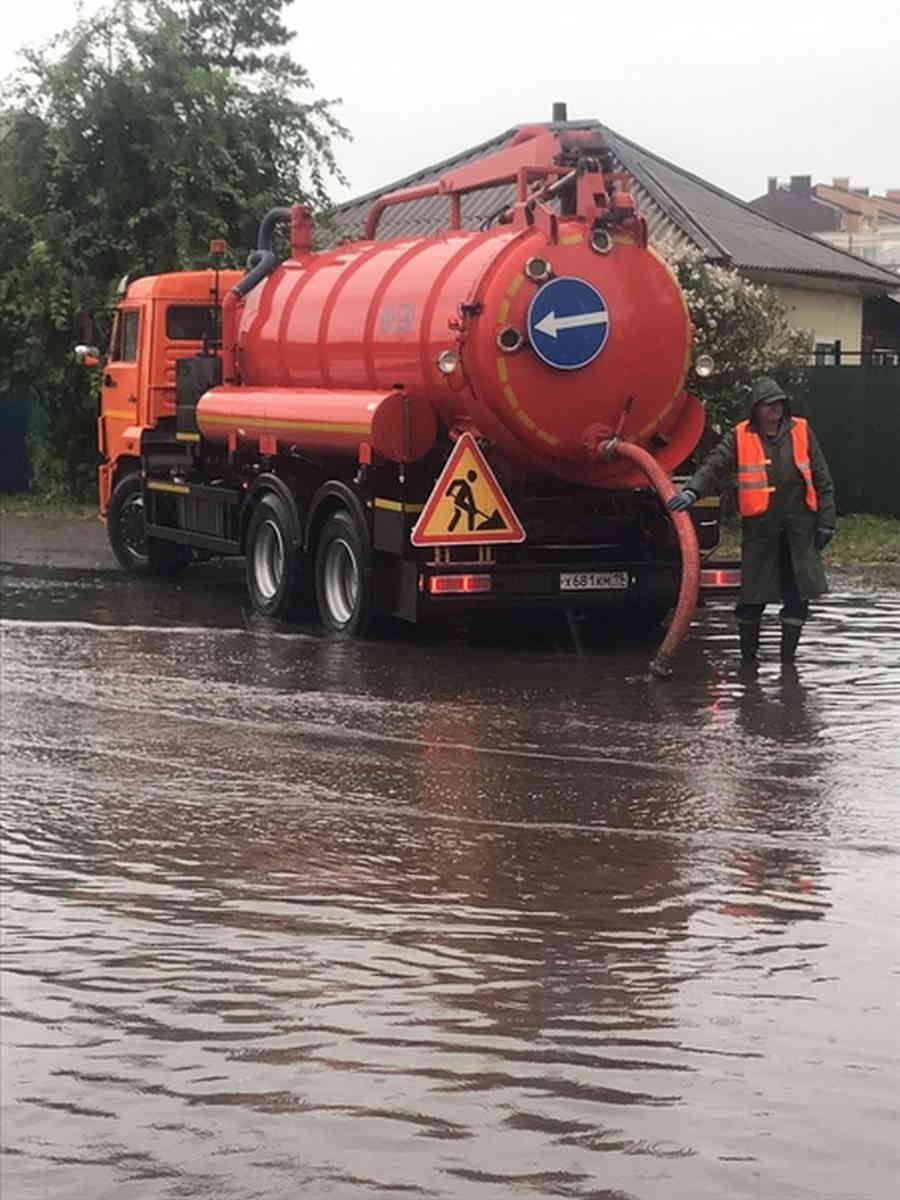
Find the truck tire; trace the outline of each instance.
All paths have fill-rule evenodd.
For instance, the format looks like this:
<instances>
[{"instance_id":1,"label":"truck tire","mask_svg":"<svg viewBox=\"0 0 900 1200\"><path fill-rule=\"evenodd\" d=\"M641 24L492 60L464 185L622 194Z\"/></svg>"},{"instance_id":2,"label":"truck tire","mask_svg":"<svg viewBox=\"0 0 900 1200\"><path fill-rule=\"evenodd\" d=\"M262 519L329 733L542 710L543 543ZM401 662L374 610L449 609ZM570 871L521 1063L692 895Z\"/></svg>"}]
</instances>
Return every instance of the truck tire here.
<instances>
[{"instance_id":1,"label":"truck tire","mask_svg":"<svg viewBox=\"0 0 900 1200\"><path fill-rule=\"evenodd\" d=\"M306 557L296 543L294 528L286 499L270 491L258 501L249 524L246 541L246 580L253 608L259 615L286 620L297 613L306 597L305 581Z\"/></svg>"},{"instance_id":2,"label":"truck tire","mask_svg":"<svg viewBox=\"0 0 900 1200\"><path fill-rule=\"evenodd\" d=\"M123 476L112 493L107 516L107 533L113 553L120 564L129 573L146 576L152 575L171 576L183 570L193 560L190 548L179 544L146 537L143 494L140 477L135 471Z\"/></svg>"},{"instance_id":3,"label":"truck tire","mask_svg":"<svg viewBox=\"0 0 900 1200\"><path fill-rule=\"evenodd\" d=\"M371 624L373 603L370 555L367 542L350 512L342 508L334 513L325 524L318 542L316 557L316 594L320 618L324 626L332 632L361 637L367 633Z\"/></svg>"}]
</instances>

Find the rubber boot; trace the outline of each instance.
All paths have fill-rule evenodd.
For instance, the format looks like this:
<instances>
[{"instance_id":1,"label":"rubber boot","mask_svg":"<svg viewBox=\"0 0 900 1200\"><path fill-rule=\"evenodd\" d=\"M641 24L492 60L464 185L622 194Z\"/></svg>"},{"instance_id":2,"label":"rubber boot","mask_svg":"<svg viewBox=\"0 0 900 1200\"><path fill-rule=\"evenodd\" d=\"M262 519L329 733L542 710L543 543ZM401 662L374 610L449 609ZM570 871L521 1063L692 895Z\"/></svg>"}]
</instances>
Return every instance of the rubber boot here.
<instances>
[{"instance_id":1,"label":"rubber boot","mask_svg":"<svg viewBox=\"0 0 900 1200\"><path fill-rule=\"evenodd\" d=\"M802 624L782 623L781 630L781 645L780 658L783 663L793 663L795 659L797 646L802 632Z\"/></svg>"},{"instance_id":2,"label":"rubber boot","mask_svg":"<svg viewBox=\"0 0 900 1200\"><path fill-rule=\"evenodd\" d=\"M760 634L760 624L741 621L738 626L739 631L741 658L744 664L757 663Z\"/></svg>"}]
</instances>

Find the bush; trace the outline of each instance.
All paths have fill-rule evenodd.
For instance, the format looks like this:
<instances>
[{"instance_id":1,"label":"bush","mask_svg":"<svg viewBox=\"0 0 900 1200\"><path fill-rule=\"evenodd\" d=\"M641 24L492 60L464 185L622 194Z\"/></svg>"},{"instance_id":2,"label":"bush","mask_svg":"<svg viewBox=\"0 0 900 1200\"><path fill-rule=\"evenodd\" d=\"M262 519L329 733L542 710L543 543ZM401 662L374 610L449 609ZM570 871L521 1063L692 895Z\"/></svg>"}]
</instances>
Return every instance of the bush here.
<instances>
[{"instance_id":1,"label":"bush","mask_svg":"<svg viewBox=\"0 0 900 1200\"><path fill-rule=\"evenodd\" d=\"M761 375L774 376L789 395L802 405L807 384L803 369L809 361L812 338L809 332L793 329L788 322L787 313L772 288L748 282L736 269L708 263L699 251L684 244L666 243L657 248L672 268L683 291L694 326L694 354L709 354L716 365L713 374L704 380L698 377L691 380L691 389L704 403L707 415L707 431L697 453L702 454L728 428L744 417L753 380Z\"/></svg>"}]
</instances>

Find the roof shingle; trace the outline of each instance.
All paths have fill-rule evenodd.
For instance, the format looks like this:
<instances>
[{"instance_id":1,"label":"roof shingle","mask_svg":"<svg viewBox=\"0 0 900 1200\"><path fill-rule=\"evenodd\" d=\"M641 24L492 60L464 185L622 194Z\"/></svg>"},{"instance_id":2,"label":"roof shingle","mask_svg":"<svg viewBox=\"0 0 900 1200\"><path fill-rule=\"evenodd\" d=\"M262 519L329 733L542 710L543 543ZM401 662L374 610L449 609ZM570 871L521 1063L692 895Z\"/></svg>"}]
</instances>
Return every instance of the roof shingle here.
<instances>
[{"instance_id":1,"label":"roof shingle","mask_svg":"<svg viewBox=\"0 0 900 1200\"><path fill-rule=\"evenodd\" d=\"M663 159L598 122L582 121L546 126L552 129L592 128L602 133L622 168L633 177L637 199L655 241L668 236L688 239L710 260L747 270L816 276L868 285L866 292L900 290L900 277L885 269L775 222L728 193ZM516 126L479 145L375 191L336 206L328 218L339 239L360 240L367 211L376 198L396 190L435 180L452 168L473 162L506 146L518 130ZM384 210L378 230L379 240L406 235L421 236L447 227L448 203L445 197L429 197ZM513 201L513 185L468 194L462 198L462 225L474 230L504 203Z\"/></svg>"}]
</instances>

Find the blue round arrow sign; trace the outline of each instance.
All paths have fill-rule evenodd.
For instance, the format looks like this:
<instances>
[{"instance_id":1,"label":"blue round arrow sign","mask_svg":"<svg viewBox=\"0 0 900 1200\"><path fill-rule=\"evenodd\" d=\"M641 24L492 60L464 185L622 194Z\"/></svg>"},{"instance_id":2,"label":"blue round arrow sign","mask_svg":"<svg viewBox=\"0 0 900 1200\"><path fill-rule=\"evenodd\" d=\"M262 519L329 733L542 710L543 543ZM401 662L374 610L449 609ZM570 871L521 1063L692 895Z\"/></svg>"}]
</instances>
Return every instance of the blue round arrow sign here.
<instances>
[{"instance_id":1,"label":"blue round arrow sign","mask_svg":"<svg viewBox=\"0 0 900 1200\"><path fill-rule=\"evenodd\" d=\"M609 336L609 312L605 301L597 289L578 277L560 277L551 280L538 290L531 302L527 315L527 328L532 347L543 361L554 368L572 370L586 366L601 352Z\"/></svg>"}]
</instances>

